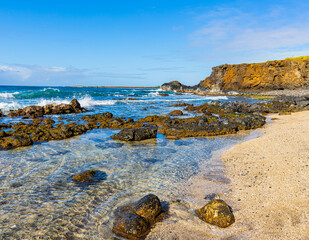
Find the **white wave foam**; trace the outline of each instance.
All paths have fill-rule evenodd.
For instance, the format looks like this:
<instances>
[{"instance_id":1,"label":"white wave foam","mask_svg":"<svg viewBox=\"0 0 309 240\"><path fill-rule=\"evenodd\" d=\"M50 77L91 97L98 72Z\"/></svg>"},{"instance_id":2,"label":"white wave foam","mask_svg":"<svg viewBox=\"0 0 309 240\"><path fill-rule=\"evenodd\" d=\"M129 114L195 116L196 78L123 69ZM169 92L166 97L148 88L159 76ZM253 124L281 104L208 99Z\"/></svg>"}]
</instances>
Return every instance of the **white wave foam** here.
<instances>
[{"instance_id":1,"label":"white wave foam","mask_svg":"<svg viewBox=\"0 0 309 240\"><path fill-rule=\"evenodd\" d=\"M228 100L228 97L226 96L208 96L206 97L205 98L205 99L210 100Z\"/></svg>"},{"instance_id":2,"label":"white wave foam","mask_svg":"<svg viewBox=\"0 0 309 240\"><path fill-rule=\"evenodd\" d=\"M4 93L0 93L0 98L4 98L7 99L11 98L15 98L14 95L20 93L18 92L11 93L9 92L2 92Z\"/></svg>"},{"instance_id":3,"label":"white wave foam","mask_svg":"<svg viewBox=\"0 0 309 240\"><path fill-rule=\"evenodd\" d=\"M41 99L37 104L37 105L42 106L48 105L50 104L54 104L54 103L58 105L59 104L66 103L64 104L69 104L70 102L70 100L60 99L61 100L57 99Z\"/></svg>"},{"instance_id":4,"label":"white wave foam","mask_svg":"<svg viewBox=\"0 0 309 240\"><path fill-rule=\"evenodd\" d=\"M9 112L9 110L16 110L20 108L25 107L16 102L7 103L3 102L0 102L0 108L5 114Z\"/></svg>"},{"instance_id":5,"label":"white wave foam","mask_svg":"<svg viewBox=\"0 0 309 240\"><path fill-rule=\"evenodd\" d=\"M39 90L43 92L49 90L53 90L59 92L60 92L60 90L56 88L45 88L41 90Z\"/></svg>"},{"instance_id":6,"label":"white wave foam","mask_svg":"<svg viewBox=\"0 0 309 240\"><path fill-rule=\"evenodd\" d=\"M80 103L82 107L100 106L108 105L112 105L117 104L115 103L119 100L95 100L91 97L89 96L85 96L85 97L81 99L77 99Z\"/></svg>"}]
</instances>

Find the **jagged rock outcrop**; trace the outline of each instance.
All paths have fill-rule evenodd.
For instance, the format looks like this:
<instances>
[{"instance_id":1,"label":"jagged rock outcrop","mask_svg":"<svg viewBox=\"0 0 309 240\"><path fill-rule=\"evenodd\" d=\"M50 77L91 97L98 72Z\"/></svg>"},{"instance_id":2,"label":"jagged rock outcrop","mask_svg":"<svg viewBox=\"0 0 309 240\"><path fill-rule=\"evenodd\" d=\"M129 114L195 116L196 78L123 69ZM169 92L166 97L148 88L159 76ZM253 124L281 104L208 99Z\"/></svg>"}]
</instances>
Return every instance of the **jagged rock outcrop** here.
<instances>
[{"instance_id":1,"label":"jagged rock outcrop","mask_svg":"<svg viewBox=\"0 0 309 240\"><path fill-rule=\"evenodd\" d=\"M191 87L186 86L176 81L164 84L160 87L164 90L184 92L220 91L224 92L233 91L258 91L279 90L288 89L309 88L309 57L288 58L283 60L268 61L263 63L241 64L230 65L226 64L212 68L212 72L210 76L200 82L198 85Z\"/></svg>"},{"instance_id":2,"label":"jagged rock outcrop","mask_svg":"<svg viewBox=\"0 0 309 240\"><path fill-rule=\"evenodd\" d=\"M39 106L28 106L22 109L14 110L10 110L9 114L6 116L11 117L18 117L22 116L25 118L33 118L42 117L45 115L60 114L81 113L86 111L86 109L81 107L80 103L75 99L74 99L68 104L61 104L57 105L54 103L55 104L50 104L43 107Z\"/></svg>"}]
</instances>

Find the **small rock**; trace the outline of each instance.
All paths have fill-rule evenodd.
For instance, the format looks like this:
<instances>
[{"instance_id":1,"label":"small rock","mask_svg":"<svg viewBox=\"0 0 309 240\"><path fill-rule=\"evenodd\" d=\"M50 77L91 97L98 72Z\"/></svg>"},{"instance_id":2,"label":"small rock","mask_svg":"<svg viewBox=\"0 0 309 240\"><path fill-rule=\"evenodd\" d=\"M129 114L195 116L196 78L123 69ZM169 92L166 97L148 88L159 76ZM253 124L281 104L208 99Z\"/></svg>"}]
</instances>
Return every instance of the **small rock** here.
<instances>
[{"instance_id":1,"label":"small rock","mask_svg":"<svg viewBox=\"0 0 309 240\"><path fill-rule=\"evenodd\" d=\"M159 93L160 96L169 96L169 94L165 93Z\"/></svg>"},{"instance_id":2,"label":"small rock","mask_svg":"<svg viewBox=\"0 0 309 240\"><path fill-rule=\"evenodd\" d=\"M231 209L224 201L219 199L215 199L197 211L198 216L202 219L208 223L224 228L225 228L229 226L235 222L235 219Z\"/></svg>"},{"instance_id":3,"label":"small rock","mask_svg":"<svg viewBox=\"0 0 309 240\"><path fill-rule=\"evenodd\" d=\"M90 170L83 172L72 176L72 179L77 182L88 182L92 180L94 178L95 174L95 170Z\"/></svg>"},{"instance_id":4,"label":"small rock","mask_svg":"<svg viewBox=\"0 0 309 240\"><path fill-rule=\"evenodd\" d=\"M180 110L175 110L170 113L168 114L171 116L179 116L183 115L183 112Z\"/></svg>"},{"instance_id":5,"label":"small rock","mask_svg":"<svg viewBox=\"0 0 309 240\"><path fill-rule=\"evenodd\" d=\"M84 183L89 182L98 182L106 179L107 174L105 172L98 170L88 170L86 171L72 176L72 179L76 182Z\"/></svg>"}]
</instances>

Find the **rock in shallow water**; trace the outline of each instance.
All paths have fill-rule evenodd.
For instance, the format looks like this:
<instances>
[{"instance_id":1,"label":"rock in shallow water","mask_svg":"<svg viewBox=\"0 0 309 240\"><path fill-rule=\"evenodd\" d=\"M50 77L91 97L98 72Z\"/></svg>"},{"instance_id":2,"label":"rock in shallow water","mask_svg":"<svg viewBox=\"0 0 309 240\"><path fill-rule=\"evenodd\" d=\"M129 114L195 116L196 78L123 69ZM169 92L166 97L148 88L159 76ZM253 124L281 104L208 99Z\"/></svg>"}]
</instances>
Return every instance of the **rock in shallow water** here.
<instances>
[{"instance_id":1,"label":"rock in shallow water","mask_svg":"<svg viewBox=\"0 0 309 240\"><path fill-rule=\"evenodd\" d=\"M219 199L215 199L197 211L198 216L202 219L208 223L224 228L228 227L229 226L235 222L235 219L231 209L224 201Z\"/></svg>"},{"instance_id":2,"label":"rock in shallow water","mask_svg":"<svg viewBox=\"0 0 309 240\"><path fill-rule=\"evenodd\" d=\"M86 171L72 176L72 179L76 182L84 183L89 182L97 182L103 180L105 180L107 175L105 174L107 173L97 170L88 170Z\"/></svg>"},{"instance_id":3,"label":"rock in shallow water","mask_svg":"<svg viewBox=\"0 0 309 240\"><path fill-rule=\"evenodd\" d=\"M28 146L33 144L33 142L29 136L16 135L14 136L10 136L4 137L1 139L0 140L0 149L10 149L24 146Z\"/></svg>"},{"instance_id":4,"label":"rock in shallow water","mask_svg":"<svg viewBox=\"0 0 309 240\"><path fill-rule=\"evenodd\" d=\"M151 125L153 126L149 126L141 128L134 128L124 129L122 130L118 133L112 136L110 137L115 140L128 141L139 141L147 139L156 138L157 134L157 126Z\"/></svg>"},{"instance_id":5,"label":"rock in shallow water","mask_svg":"<svg viewBox=\"0 0 309 240\"><path fill-rule=\"evenodd\" d=\"M113 225L113 232L118 235L130 239L138 239L147 235L150 229L151 225L155 223L157 218L162 212L162 207L159 198L153 194L149 194L141 199L135 203L123 206L117 209L115 213L116 218Z\"/></svg>"}]
</instances>

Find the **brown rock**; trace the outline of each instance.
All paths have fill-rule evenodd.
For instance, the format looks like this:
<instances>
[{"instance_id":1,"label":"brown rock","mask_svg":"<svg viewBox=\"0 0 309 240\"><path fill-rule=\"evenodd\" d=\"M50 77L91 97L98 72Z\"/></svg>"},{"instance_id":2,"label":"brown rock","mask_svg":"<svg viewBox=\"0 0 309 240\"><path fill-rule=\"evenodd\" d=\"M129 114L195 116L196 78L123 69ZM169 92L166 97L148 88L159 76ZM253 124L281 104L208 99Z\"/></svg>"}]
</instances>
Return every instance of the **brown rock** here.
<instances>
[{"instance_id":1,"label":"brown rock","mask_svg":"<svg viewBox=\"0 0 309 240\"><path fill-rule=\"evenodd\" d=\"M0 139L0 149L10 149L19 147L32 145L33 143L30 137L25 135L17 135L13 136L3 137L4 138Z\"/></svg>"},{"instance_id":2,"label":"brown rock","mask_svg":"<svg viewBox=\"0 0 309 240\"><path fill-rule=\"evenodd\" d=\"M219 199L215 199L197 211L198 216L203 220L210 224L225 228L229 226L235 222L235 219L231 209L224 201Z\"/></svg>"},{"instance_id":3,"label":"brown rock","mask_svg":"<svg viewBox=\"0 0 309 240\"><path fill-rule=\"evenodd\" d=\"M72 179L77 182L86 182L90 181L94 178L95 174L95 170L90 170L83 172L72 176Z\"/></svg>"},{"instance_id":4,"label":"brown rock","mask_svg":"<svg viewBox=\"0 0 309 240\"><path fill-rule=\"evenodd\" d=\"M175 110L170 113L168 114L171 116L179 116L183 115L183 112L180 110Z\"/></svg>"},{"instance_id":5,"label":"brown rock","mask_svg":"<svg viewBox=\"0 0 309 240\"><path fill-rule=\"evenodd\" d=\"M169 96L169 94L165 93L159 93L160 96Z\"/></svg>"},{"instance_id":6,"label":"brown rock","mask_svg":"<svg viewBox=\"0 0 309 240\"><path fill-rule=\"evenodd\" d=\"M162 209L160 201L158 197L152 194L149 194L141 199L135 203L126 205L121 207L116 210L115 214L116 218L113 225L113 232L118 235L130 239L138 239L144 237L149 233L151 225L155 223L158 219L158 216L162 213Z\"/></svg>"}]
</instances>

